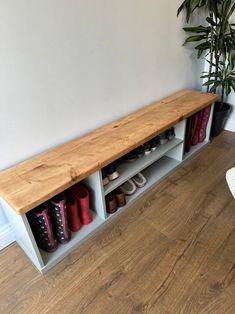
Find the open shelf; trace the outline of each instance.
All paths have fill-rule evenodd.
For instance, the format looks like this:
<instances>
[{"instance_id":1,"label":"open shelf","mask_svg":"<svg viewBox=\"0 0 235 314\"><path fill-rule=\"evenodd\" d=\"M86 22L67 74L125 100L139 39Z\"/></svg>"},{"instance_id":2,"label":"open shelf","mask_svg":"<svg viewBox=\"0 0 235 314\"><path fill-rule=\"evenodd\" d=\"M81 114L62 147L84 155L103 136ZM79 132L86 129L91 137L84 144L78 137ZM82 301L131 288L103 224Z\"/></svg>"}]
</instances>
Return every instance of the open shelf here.
<instances>
[{"instance_id":1,"label":"open shelf","mask_svg":"<svg viewBox=\"0 0 235 314\"><path fill-rule=\"evenodd\" d=\"M126 196L126 205L118 209L115 213L111 214L108 214L108 218L114 217L115 216L123 211L139 198L141 195L150 189L163 179L172 171L179 165L181 164L181 162L172 158L165 156L162 157L162 158L144 170L142 172L145 177L146 177L147 181L146 185L145 186L141 188L137 188L136 192L132 195L130 196Z\"/></svg>"},{"instance_id":2,"label":"open shelf","mask_svg":"<svg viewBox=\"0 0 235 314\"><path fill-rule=\"evenodd\" d=\"M95 212L91 211L93 217L93 221L89 224L87 225L83 225L81 229L77 232L71 232L71 239L68 243L63 245L59 244L58 248L55 252L51 253L49 253L41 249L40 248L40 253L44 262L46 268L48 269L52 267L61 260L67 255L71 252L77 247L85 240L89 237L104 223L104 219L100 218Z\"/></svg>"},{"instance_id":3,"label":"open shelf","mask_svg":"<svg viewBox=\"0 0 235 314\"><path fill-rule=\"evenodd\" d=\"M184 154L184 160L188 159L198 153L201 149L205 148L205 146L206 146L210 143L207 141L205 141L201 143L196 144L198 145L192 146L190 147L190 151Z\"/></svg>"},{"instance_id":4,"label":"open shelf","mask_svg":"<svg viewBox=\"0 0 235 314\"><path fill-rule=\"evenodd\" d=\"M181 139L175 138L163 145L160 145L155 151L148 155L137 159L136 161L132 162L120 162L116 167L120 175L118 178L110 182L109 183L108 185L104 187L104 194L106 195L113 191L113 190L132 177L141 171L155 162L163 156L169 151L182 143L184 141Z\"/></svg>"}]
</instances>

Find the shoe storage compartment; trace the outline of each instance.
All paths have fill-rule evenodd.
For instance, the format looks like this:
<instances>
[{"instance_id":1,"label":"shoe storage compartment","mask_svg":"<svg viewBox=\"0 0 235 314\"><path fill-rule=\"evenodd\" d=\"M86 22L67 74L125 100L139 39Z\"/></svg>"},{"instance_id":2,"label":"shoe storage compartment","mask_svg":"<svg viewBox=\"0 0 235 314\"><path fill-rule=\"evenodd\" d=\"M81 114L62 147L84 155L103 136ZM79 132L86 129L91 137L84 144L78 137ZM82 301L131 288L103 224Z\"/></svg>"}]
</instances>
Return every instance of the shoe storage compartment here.
<instances>
[{"instance_id":1,"label":"shoe storage compartment","mask_svg":"<svg viewBox=\"0 0 235 314\"><path fill-rule=\"evenodd\" d=\"M183 162L208 144L212 117L212 110L207 127L207 135L205 141L192 148L189 153L184 154L184 149L186 118L212 103L217 99L217 95L185 90L175 94L157 103L153 104L92 132L33 158L5 171L0 174L0 203L11 225L17 242L40 272L45 273L92 235L105 224L110 222L117 214L122 212L143 194L167 176ZM36 242L27 217L29 211L48 200L53 196L79 182L89 187L90 197L90 204L93 219L91 223L83 226L78 232L71 232L72 236L69 242L63 245L59 244L57 250L52 253L48 253L38 247ZM141 171L148 182L142 187L137 189L134 194L126 197L126 205L120 208L113 214L106 214L105 196ZM132 162L120 162L120 158L142 144L152 139L173 126L175 130L175 138L160 146L154 151ZM120 176L104 187L101 172L102 168L116 161L117 169Z\"/></svg>"},{"instance_id":2,"label":"shoe storage compartment","mask_svg":"<svg viewBox=\"0 0 235 314\"><path fill-rule=\"evenodd\" d=\"M116 168L120 176L116 179L108 183L104 188L104 195L108 194L114 190L126 181L159 159L175 147L179 145L184 142L183 137L184 139L185 125L185 121L183 121L174 126L175 130L175 138L174 138L163 145L159 145L156 150L152 152L147 156L143 156L132 162L117 161L115 162ZM182 153L183 155L183 148ZM182 161L182 156L181 159Z\"/></svg>"},{"instance_id":3,"label":"shoe storage compartment","mask_svg":"<svg viewBox=\"0 0 235 314\"><path fill-rule=\"evenodd\" d=\"M195 145L190 147L190 151L189 152L185 152L183 156L183 160L186 160L192 157L193 156L198 153L210 143L210 135L212 120L213 116L214 106L211 106L211 109L209 118L206 129L206 137L204 141Z\"/></svg>"},{"instance_id":4,"label":"shoe storage compartment","mask_svg":"<svg viewBox=\"0 0 235 314\"><path fill-rule=\"evenodd\" d=\"M106 217L106 210L104 204L103 194L101 191L102 186L101 185L100 173L98 171L93 174L82 181L81 184L85 186L89 189L90 197L90 212L93 218L92 222L86 225L82 225L81 229L76 232L71 232L71 240L65 244L58 243L58 248L53 252L48 252L38 247L26 214L22 215L15 215L10 208L8 211L8 218L14 226L15 234L17 241L40 272L44 273L54 266L83 242L95 233L102 225ZM7 205L5 204L5 209Z\"/></svg>"},{"instance_id":5,"label":"shoe storage compartment","mask_svg":"<svg viewBox=\"0 0 235 314\"><path fill-rule=\"evenodd\" d=\"M143 168L141 166L141 171L145 178L147 179L147 183L143 187L139 188L131 195L126 195L126 205L122 207L118 208L116 212L112 214L107 213L109 219L110 218L122 212L139 198L145 193L162 180L173 171L181 164L181 161L177 159L180 151L182 155L183 147L183 143L179 142L177 146L170 150L154 162L149 165ZM172 156L176 156L176 158L168 157L168 155ZM166 144L162 146L166 146ZM145 156L148 157L150 156Z\"/></svg>"},{"instance_id":6,"label":"shoe storage compartment","mask_svg":"<svg viewBox=\"0 0 235 314\"><path fill-rule=\"evenodd\" d=\"M71 239L68 243L64 244L59 244L58 248L54 253L49 253L39 248L45 266L42 271L44 272L49 269L55 265L67 255L80 245L86 240L94 234L103 224L106 217L106 212L104 202L103 194L101 190L101 179L99 170L90 176L84 179L81 183L88 187L90 194L90 210L93 219L92 222L86 225L82 225L82 227L79 231L75 232L71 232Z\"/></svg>"}]
</instances>

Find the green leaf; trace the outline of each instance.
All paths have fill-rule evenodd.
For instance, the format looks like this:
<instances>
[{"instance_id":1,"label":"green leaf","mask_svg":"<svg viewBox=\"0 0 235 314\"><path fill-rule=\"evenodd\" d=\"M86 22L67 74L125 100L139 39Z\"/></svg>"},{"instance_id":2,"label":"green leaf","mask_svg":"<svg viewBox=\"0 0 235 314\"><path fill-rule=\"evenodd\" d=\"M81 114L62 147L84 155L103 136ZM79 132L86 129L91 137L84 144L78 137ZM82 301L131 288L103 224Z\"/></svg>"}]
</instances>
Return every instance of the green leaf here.
<instances>
[{"instance_id":1,"label":"green leaf","mask_svg":"<svg viewBox=\"0 0 235 314\"><path fill-rule=\"evenodd\" d=\"M187 43L198 41L200 41L206 38L206 36L204 35L192 35L194 36L190 36L185 40L184 45Z\"/></svg>"},{"instance_id":2,"label":"green leaf","mask_svg":"<svg viewBox=\"0 0 235 314\"><path fill-rule=\"evenodd\" d=\"M182 3L178 9L177 12L177 16L179 16L179 15L183 10L185 7L184 3Z\"/></svg>"},{"instance_id":3,"label":"green leaf","mask_svg":"<svg viewBox=\"0 0 235 314\"><path fill-rule=\"evenodd\" d=\"M211 30L210 27L205 27L201 25L200 26L194 27L185 27L182 29L186 32L197 33L206 33L206 34L210 33Z\"/></svg>"},{"instance_id":4,"label":"green leaf","mask_svg":"<svg viewBox=\"0 0 235 314\"><path fill-rule=\"evenodd\" d=\"M213 26L214 26L218 25L216 23L212 18L208 17L207 16L206 21Z\"/></svg>"},{"instance_id":5,"label":"green leaf","mask_svg":"<svg viewBox=\"0 0 235 314\"><path fill-rule=\"evenodd\" d=\"M215 80L210 80L206 82L202 85L204 86L208 86L213 84L217 81Z\"/></svg>"},{"instance_id":6,"label":"green leaf","mask_svg":"<svg viewBox=\"0 0 235 314\"><path fill-rule=\"evenodd\" d=\"M207 41L205 42L200 44L196 46L195 45L195 49L199 49L206 50L211 48L211 43Z\"/></svg>"}]
</instances>

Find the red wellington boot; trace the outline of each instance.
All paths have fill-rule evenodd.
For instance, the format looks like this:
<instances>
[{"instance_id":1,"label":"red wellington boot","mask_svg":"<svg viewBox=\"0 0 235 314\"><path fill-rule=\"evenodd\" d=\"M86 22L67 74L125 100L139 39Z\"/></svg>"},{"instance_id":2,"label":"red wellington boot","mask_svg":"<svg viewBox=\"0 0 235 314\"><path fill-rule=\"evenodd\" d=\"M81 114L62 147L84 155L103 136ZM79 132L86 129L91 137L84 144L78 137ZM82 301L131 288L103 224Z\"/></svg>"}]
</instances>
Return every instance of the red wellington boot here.
<instances>
[{"instance_id":1,"label":"red wellington boot","mask_svg":"<svg viewBox=\"0 0 235 314\"><path fill-rule=\"evenodd\" d=\"M81 223L78 213L78 207L77 202L73 195L71 193L67 193L66 196L67 212L68 220L68 224L71 231L76 232L81 229L82 226Z\"/></svg>"},{"instance_id":2,"label":"red wellington boot","mask_svg":"<svg viewBox=\"0 0 235 314\"><path fill-rule=\"evenodd\" d=\"M209 106L203 109L202 112L202 117L200 129L199 134L199 141L200 143L204 141L206 137L206 130L208 122L210 115L211 109L211 105L209 105Z\"/></svg>"},{"instance_id":3,"label":"red wellington boot","mask_svg":"<svg viewBox=\"0 0 235 314\"><path fill-rule=\"evenodd\" d=\"M192 136L192 132L194 124L194 116L190 116L187 120L186 128L185 141L185 146L184 148L185 152L189 152L190 151Z\"/></svg>"},{"instance_id":4,"label":"red wellington boot","mask_svg":"<svg viewBox=\"0 0 235 314\"><path fill-rule=\"evenodd\" d=\"M65 199L61 193L50 200L53 221L55 228L56 234L58 241L62 244L64 244L70 241L71 237L71 233L68 227L67 212L66 204Z\"/></svg>"},{"instance_id":5,"label":"red wellington boot","mask_svg":"<svg viewBox=\"0 0 235 314\"><path fill-rule=\"evenodd\" d=\"M192 136L191 145L195 146L196 145L198 144L199 140L199 135L201 123L203 115L203 113L204 112L200 111L199 112L195 114L194 127Z\"/></svg>"},{"instance_id":6,"label":"red wellington boot","mask_svg":"<svg viewBox=\"0 0 235 314\"><path fill-rule=\"evenodd\" d=\"M81 221L83 225L91 223L92 219L92 216L90 212L89 203L89 193L88 189L84 186L80 184L77 184L72 187L72 189L73 195L77 201L79 208L79 214Z\"/></svg>"},{"instance_id":7,"label":"red wellington boot","mask_svg":"<svg viewBox=\"0 0 235 314\"><path fill-rule=\"evenodd\" d=\"M54 236L53 231L51 219L49 215L48 208L47 204L42 204L27 214L28 219L33 233L38 246L42 249L48 252L53 252L56 250L58 246L57 241Z\"/></svg>"}]
</instances>

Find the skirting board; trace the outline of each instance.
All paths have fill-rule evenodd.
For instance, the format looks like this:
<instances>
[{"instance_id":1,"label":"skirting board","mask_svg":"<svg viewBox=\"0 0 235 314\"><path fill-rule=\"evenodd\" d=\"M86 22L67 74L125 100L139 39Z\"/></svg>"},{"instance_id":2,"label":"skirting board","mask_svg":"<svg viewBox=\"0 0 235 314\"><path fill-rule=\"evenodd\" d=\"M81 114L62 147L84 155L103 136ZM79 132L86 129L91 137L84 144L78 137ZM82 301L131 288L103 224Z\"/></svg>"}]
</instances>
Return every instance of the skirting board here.
<instances>
[{"instance_id":1,"label":"skirting board","mask_svg":"<svg viewBox=\"0 0 235 314\"><path fill-rule=\"evenodd\" d=\"M10 224L7 224L0 228L0 250L4 249L6 247L11 244L11 243L15 241L15 237L10 226Z\"/></svg>"}]
</instances>

